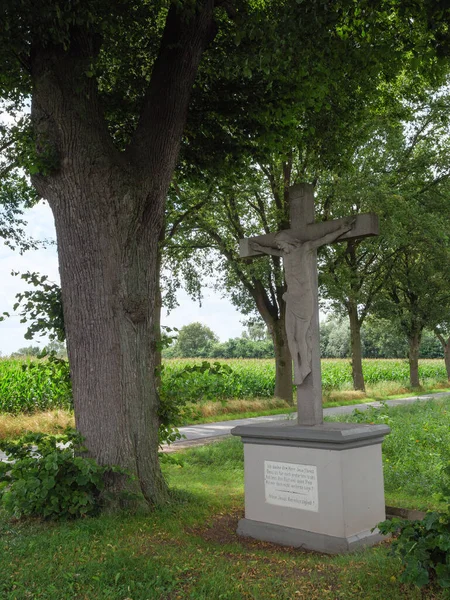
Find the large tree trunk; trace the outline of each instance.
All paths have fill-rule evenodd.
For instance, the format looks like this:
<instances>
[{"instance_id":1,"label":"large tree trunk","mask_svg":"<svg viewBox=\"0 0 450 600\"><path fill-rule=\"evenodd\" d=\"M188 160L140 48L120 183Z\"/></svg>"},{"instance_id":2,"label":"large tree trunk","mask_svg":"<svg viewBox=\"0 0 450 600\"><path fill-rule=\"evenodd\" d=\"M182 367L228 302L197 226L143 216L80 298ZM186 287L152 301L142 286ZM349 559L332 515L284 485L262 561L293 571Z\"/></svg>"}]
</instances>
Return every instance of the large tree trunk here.
<instances>
[{"instance_id":1,"label":"large tree trunk","mask_svg":"<svg viewBox=\"0 0 450 600\"><path fill-rule=\"evenodd\" d=\"M135 476L134 480L119 475L106 478L107 491L140 490L148 503L161 503L167 499L167 489L160 470L158 458L159 401L155 373L158 362L156 343L159 320L157 301L158 243L162 229L165 197L175 167L192 87L203 50L214 35L213 0L205 0L196 11L181 15L174 4L169 11L159 56L154 63L152 77L134 137L125 153L115 148L106 126L94 78L86 78L85 73L96 51L97 41L86 33L75 32L67 50L61 46L37 46L32 53L33 102L32 115L38 153L45 153L45 164L33 178L37 191L48 200L55 217L65 324L73 387L76 425L83 436L90 455L103 465L119 465Z\"/></svg>"},{"instance_id":2,"label":"large tree trunk","mask_svg":"<svg viewBox=\"0 0 450 600\"><path fill-rule=\"evenodd\" d=\"M275 389L274 396L287 401L289 405L294 406L292 374L292 360L288 345L285 328L285 324L283 320L276 320L271 325L270 330L274 346L276 371L275 384Z\"/></svg>"},{"instance_id":3,"label":"large tree trunk","mask_svg":"<svg viewBox=\"0 0 450 600\"><path fill-rule=\"evenodd\" d=\"M155 372L157 358L155 345L158 322L157 298L157 274L156 261L160 222L153 222L133 238L124 235L116 216L105 208L99 209L103 202L114 205L119 193L113 197L111 191L93 189L89 195L78 196L77 203L60 191L58 202L51 199L56 224L65 322L74 392L76 426L85 438L90 453L100 464L121 466L138 475L141 489L148 502L160 502L165 496L165 485L160 472L157 453L159 420L158 413L159 402L156 387ZM122 482L111 483L113 489Z\"/></svg>"},{"instance_id":4,"label":"large tree trunk","mask_svg":"<svg viewBox=\"0 0 450 600\"><path fill-rule=\"evenodd\" d=\"M408 338L409 349L408 356L409 360L410 378L410 385L412 388L416 388L420 386L419 373L419 350L421 339L421 332L415 332L410 334Z\"/></svg>"},{"instance_id":5,"label":"large tree trunk","mask_svg":"<svg viewBox=\"0 0 450 600\"><path fill-rule=\"evenodd\" d=\"M349 302L347 307L348 311L350 326L351 343L352 369L353 386L355 390L365 391L365 385L362 366L361 328L361 323L358 315L357 306L354 302Z\"/></svg>"}]
</instances>

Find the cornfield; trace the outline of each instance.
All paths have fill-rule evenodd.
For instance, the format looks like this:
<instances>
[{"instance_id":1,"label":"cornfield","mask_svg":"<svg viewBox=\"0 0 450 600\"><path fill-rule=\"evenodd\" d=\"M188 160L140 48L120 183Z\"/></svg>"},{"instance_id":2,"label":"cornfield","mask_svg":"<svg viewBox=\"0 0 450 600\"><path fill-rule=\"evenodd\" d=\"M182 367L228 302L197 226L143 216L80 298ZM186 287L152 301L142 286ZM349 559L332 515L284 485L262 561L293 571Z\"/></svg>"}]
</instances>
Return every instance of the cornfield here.
<instances>
[{"instance_id":1,"label":"cornfield","mask_svg":"<svg viewBox=\"0 0 450 600\"><path fill-rule=\"evenodd\" d=\"M72 404L72 396L71 385L67 363L59 360L54 361L25 359L0 359L0 412L15 414L21 412L30 413L57 408L70 408Z\"/></svg>"},{"instance_id":2,"label":"cornfield","mask_svg":"<svg viewBox=\"0 0 450 600\"><path fill-rule=\"evenodd\" d=\"M218 363L228 365L231 369L229 373L213 379L208 373L194 373L190 376L180 379L179 375L187 365L202 362L194 359L169 359L164 362L162 389L167 391L185 393L190 399L200 400L206 396L213 395L218 399L257 397L273 397L275 382L275 364L273 359L218 359ZM366 385L372 385L384 382L394 382L404 385L409 383L409 365L407 360L397 359L367 359L362 361ZM324 391L338 390L351 387L352 383L351 365L349 359L321 359L322 384ZM447 377L444 362L440 359L425 359L420 361L419 374L421 380L433 379L446 381Z\"/></svg>"},{"instance_id":3,"label":"cornfield","mask_svg":"<svg viewBox=\"0 0 450 600\"><path fill-rule=\"evenodd\" d=\"M186 367L195 364L201 364L202 360L184 359L169 359L164 362L162 371L161 396L167 399L182 399L189 402L216 401L225 402L230 399L257 398L268 398L274 395L275 369L274 361L270 359L226 359L214 361L223 367L216 372L206 369L186 372ZM0 412L15 414L21 412L31 413L56 408L70 408L72 404L71 384L66 363L41 360L9 359L0 359ZM409 378L409 370L408 361L396 359L367 359L362 362L367 386L389 381L407 385ZM323 359L322 364L322 378L324 391L350 389L352 381L350 361L345 359ZM432 379L446 381L444 360L420 360L419 372L421 380Z\"/></svg>"}]
</instances>

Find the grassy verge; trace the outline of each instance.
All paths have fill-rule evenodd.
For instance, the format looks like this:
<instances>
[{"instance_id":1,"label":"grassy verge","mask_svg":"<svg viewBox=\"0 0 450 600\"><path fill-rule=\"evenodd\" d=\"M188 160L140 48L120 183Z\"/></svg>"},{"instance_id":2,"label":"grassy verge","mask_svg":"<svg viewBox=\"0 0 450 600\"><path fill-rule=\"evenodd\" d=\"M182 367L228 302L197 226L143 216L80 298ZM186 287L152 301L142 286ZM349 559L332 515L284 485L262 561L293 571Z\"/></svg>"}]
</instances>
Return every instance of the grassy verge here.
<instances>
[{"instance_id":1,"label":"grassy verge","mask_svg":"<svg viewBox=\"0 0 450 600\"><path fill-rule=\"evenodd\" d=\"M0 414L0 439L6 439L18 437L25 432L34 432L57 433L69 426L74 426L74 421L73 412L66 410L50 410L28 414L19 414L15 415L5 414Z\"/></svg>"},{"instance_id":2,"label":"grassy verge","mask_svg":"<svg viewBox=\"0 0 450 600\"><path fill-rule=\"evenodd\" d=\"M450 386L448 380L433 379L423 380L422 385L418 388L412 388L396 381L385 381L375 384L366 386L366 392L358 391L348 388L344 386L337 390L325 391L323 396L324 406L329 405L340 405L343 403L360 403L377 401L414 396L426 395L430 393L450 391Z\"/></svg>"},{"instance_id":3,"label":"grassy verge","mask_svg":"<svg viewBox=\"0 0 450 600\"><path fill-rule=\"evenodd\" d=\"M325 391L323 395L323 407L328 408L346 405L352 405L412 396L419 396L437 392L450 392L448 381L441 381L432 379L427 381L419 388L409 388L397 382L383 382L367 387L366 392L344 389ZM199 414L192 423L205 423L220 420L227 420L292 412L297 410L281 399L250 398L246 400L230 400L222 403L218 402L205 402L192 405Z\"/></svg>"},{"instance_id":4,"label":"grassy verge","mask_svg":"<svg viewBox=\"0 0 450 600\"><path fill-rule=\"evenodd\" d=\"M36 522L11 523L0 512L0 597L4 600L184 600L301 599L396 600L400 598L410 600L442 600L449 597L447 592L431 587L424 591L398 583L399 563L390 556L388 544L347 556L330 557L239 538L235 533L237 522L243 511L243 452L240 440L232 439L179 453L183 466L164 464L164 472L173 492L173 503L146 515L106 516L69 523L51 524ZM418 429L426 424L432 435L422 437L429 442L427 448L408 459L416 474L418 464L427 463L427 452L437 452L450 441L443 431L448 425L449 402L436 404L436 412L411 411L405 422L395 410L388 413L393 431L392 451L399 447L399 461L409 452L408 437L416 438ZM425 496L419 493L412 494L404 488L412 505L419 506ZM387 477L388 486L395 486L405 480L401 478ZM432 467L430 481L436 486L439 472ZM386 415L373 411L372 419L383 420ZM436 425L442 418L445 422L440 430ZM435 436L440 436L440 445L435 444ZM413 443L413 450L421 448Z\"/></svg>"},{"instance_id":5,"label":"grassy verge","mask_svg":"<svg viewBox=\"0 0 450 600\"><path fill-rule=\"evenodd\" d=\"M254 417L275 415L282 414L288 414L296 412L296 408L291 407L286 404L286 406L282 408L276 408L265 410L248 410L243 412L239 412L216 414L212 416L200 417L191 424L212 423L219 421L227 421L239 419L254 418Z\"/></svg>"},{"instance_id":6,"label":"grassy verge","mask_svg":"<svg viewBox=\"0 0 450 600\"><path fill-rule=\"evenodd\" d=\"M442 470L450 461L450 399L422 402L404 406L377 409L371 408L355 414L330 418L326 420L374 423L383 423L391 426L391 434L386 437L383 446L383 460L386 500L387 504L407 508L425 509L441 507L439 496L442 489L443 478Z\"/></svg>"}]
</instances>

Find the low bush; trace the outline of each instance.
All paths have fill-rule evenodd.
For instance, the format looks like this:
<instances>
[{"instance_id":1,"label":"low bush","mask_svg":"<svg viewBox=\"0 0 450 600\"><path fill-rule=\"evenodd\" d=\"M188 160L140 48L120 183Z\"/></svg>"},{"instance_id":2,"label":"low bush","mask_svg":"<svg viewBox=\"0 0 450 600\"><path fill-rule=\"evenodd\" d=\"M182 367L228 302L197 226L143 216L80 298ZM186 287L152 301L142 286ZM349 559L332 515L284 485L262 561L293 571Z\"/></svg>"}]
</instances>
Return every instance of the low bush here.
<instances>
[{"instance_id":1,"label":"low bush","mask_svg":"<svg viewBox=\"0 0 450 600\"><path fill-rule=\"evenodd\" d=\"M388 520L381 523L377 526L383 534L392 534L396 536L391 547L392 554L401 558L403 570L400 576L400 581L422 587L434 580L443 588L450 588L450 515L448 510L444 512L428 512L423 520L410 521L399 519Z\"/></svg>"},{"instance_id":2,"label":"low bush","mask_svg":"<svg viewBox=\"0 0 450 600\"><path fill-rule=\"evenodd\" d=\"M0 443L0 449L5 452L10 462L0 462L0 503L13 517L40 517L46 519L60 519L75 518L95 514L99 510L101 492L103 488L104 476L107 472L119 472L119 469L99 466L94 460L76 455L83 450L82 439L79 433L73 430L69 430L63 434L53 435L38 433L29 433L13 441Z\"/></svg>"}]
</instances>

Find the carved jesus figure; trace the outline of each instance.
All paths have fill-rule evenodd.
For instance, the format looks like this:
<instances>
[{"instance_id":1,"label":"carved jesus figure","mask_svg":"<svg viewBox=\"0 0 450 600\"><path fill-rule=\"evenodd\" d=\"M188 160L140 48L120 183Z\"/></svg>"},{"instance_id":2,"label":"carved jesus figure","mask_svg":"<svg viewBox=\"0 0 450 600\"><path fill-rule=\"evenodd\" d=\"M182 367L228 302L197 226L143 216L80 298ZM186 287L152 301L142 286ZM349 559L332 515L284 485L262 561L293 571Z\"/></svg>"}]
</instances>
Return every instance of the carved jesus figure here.
<instances>
[{"instance_id":1,"label":"carved jesus figure","mask_svg":"<svg viewBox=\"0 0 450 600\"><path fill-rule=\"evenodd\" d=\"M312 274L308 259L308 255L322 245L334 242L342 235L351 230L355 222L355 218L348 218L345 223L332 232L317 239L302 242L289 232L281 232L275 235L275 243L276 247L263 245L252 241L250 245L253 250L272 255L281 256L283 260L287 290L283 295L286 305L286 331L288 343L294 366L294 381L295 385L301 385L311 371L311 336L309 331L315 308L314 301Z\"/></svg>"}]
</instances>

